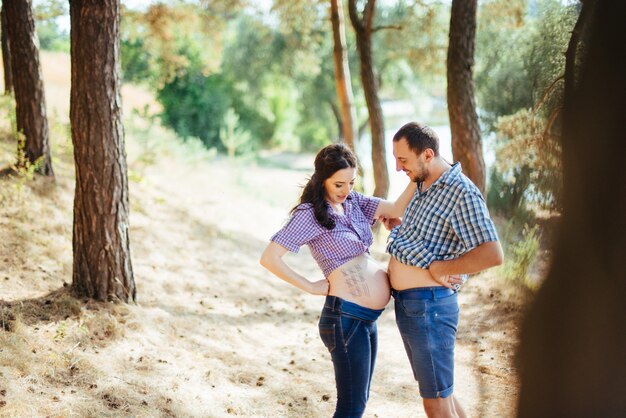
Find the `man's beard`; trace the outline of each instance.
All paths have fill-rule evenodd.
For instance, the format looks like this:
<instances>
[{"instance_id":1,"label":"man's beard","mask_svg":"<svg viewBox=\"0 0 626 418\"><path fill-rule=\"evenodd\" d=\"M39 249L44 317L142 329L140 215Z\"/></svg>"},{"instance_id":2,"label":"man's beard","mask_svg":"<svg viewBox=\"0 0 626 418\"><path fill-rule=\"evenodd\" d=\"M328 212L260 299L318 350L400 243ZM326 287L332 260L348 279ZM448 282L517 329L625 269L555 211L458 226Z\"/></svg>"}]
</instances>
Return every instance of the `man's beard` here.
<instances>
[{"instance_id":1,"label":"man's beard","mask_svg":"<svg viewBox=\"0 0 626 418\"><path fill-rule=\"evenodd\" d=\"M422 183L428 178L429 174L428 170L424 167L422 165L421 170L421 175L414 174L413 179L414 182L419 185L421 183Z\"/></svg>"}]
</instances>

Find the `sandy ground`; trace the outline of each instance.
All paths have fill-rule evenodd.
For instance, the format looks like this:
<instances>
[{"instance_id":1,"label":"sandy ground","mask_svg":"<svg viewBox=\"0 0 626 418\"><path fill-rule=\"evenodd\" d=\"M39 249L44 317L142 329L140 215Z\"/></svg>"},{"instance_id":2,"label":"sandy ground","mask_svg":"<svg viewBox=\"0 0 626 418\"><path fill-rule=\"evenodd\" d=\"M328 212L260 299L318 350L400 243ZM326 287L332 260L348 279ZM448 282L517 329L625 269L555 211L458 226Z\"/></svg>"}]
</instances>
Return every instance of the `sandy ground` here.
<instances>
[{"instance_id":1,"label":"sandy ground","mask_svg":"<svg viewBox=\"0 0 626 418\"><path fill-rule=\"evenodd\" d=\"M323 298L304 294L268 273L257 262L270 235L282 225L311 166L311 156L269 155L259 163L208 158L163 147L154 163L145 163L146 143L139 144L128 138L131 208L131 251L139 302L134 305L111 305L73 299L67 292L71 277L71 248L73 177L70 145L53 144L56 182L0 178L0 416L41 416L312 417L329 417L334 410L335 392L330 357L317 335L317 321ZM460 294L461 314L456 352L456 394L471 417L513 417L518 387L513 360L521 311L517 296L493 272L471 278ZM365 417L425 417L394 320L392 303L379 319L379 356ZM288 255L288 262L313 280L322 275L305 249L298 255ZM0 139L0 165L10 162L13 144L6 136ZM384 264L384 231L377 239L373 254Z\"/></svg>"},{"instance_id":2,"label":"sandy ground","mask_svg":"<svg viewBox=\"0 0 626 418\"><path fill-rule=\"evenodd\" d=\"M0 293L5 301L40 301L33 310L34 320L25 318L16 331L2 333L6 344L12 340L17 351L5 348L0 353L0 384L6 413L63 416L84 413L92 408L115 415L314 417L331 416L335 397L330 359L317 335L316 323L323 299L299 292L263 270L257 260L270 234L279 227L305 173L223 162L190 164L169 160L146 169L142 182L131 184L131 234L133 265L138 292L138 305L108 307L86 302L56 317L45 314L46 303L53 306L67 304L67 296L45 295L71 281L71 179L58 179L53 191L43 191L49 184L40 180L27 200L43 200L39 209L47 219L39 226L37 213L13 222L3 206L0 282ZM519 309L502 294L494 277L473 277L460 295L462 313L457 349L456 392L471 416L512 416L518 386L512 364ZM379 320L380 354L366 416L391 417L424 416L395 324L391 305ZM306 250L288 260L302 272L313 278L321 276ZM284 205L264 200L264 189L281 194ZM374 254L382 261L386 256L379 251ZM32 351L27 357L19 349ZM93 320L92 328L84 323Z\"/></svg>"}]
</instances>

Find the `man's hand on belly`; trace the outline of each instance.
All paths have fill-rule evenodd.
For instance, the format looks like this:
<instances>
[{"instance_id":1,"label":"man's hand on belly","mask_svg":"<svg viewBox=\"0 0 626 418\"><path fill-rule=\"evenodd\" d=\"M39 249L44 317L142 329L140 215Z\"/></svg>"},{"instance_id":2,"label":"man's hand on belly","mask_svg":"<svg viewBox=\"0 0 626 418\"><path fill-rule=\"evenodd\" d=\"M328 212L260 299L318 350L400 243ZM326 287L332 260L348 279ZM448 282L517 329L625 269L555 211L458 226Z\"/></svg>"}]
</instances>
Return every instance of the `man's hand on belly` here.
<instances>
[{"instance_id":1,"label":"man's hand on belly","mask_svg":"<svg viewBox=\"0 0 626 418\"><path fill-rule=\"evenodd\" d=\"M447 287L451 289L455 289L454 285L462 285L464 282L459 275L446 275L443 270L445 262L443 261L433 261L429 266L428 270L434 280L443 286Z\"/></svg>"}]
</instances>

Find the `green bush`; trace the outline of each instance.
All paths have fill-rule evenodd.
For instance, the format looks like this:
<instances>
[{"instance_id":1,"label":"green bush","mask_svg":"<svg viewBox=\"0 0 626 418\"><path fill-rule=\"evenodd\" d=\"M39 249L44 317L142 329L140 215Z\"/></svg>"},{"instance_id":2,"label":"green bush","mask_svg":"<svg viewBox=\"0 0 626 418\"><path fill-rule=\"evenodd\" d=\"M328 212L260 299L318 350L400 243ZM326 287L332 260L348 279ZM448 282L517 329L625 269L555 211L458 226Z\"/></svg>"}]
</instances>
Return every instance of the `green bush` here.
<instances>
[{"instance_id":1,"label":"green bush","mask_svg":"<svg viewBox=\"0 0 626 418\"><path fill-rule=\"evenodd\" d=\"M529 272L539 253L541 240L541 234L538 230L538 225L530 228L526 225L523 229L521 235L521 239L508 245L506 251L507 255L503 270L503 274L505 278L515 283L529 288L533 290L537 288L537 283L531 280Z\"/></svg>"},{"instance_id":2,"label":"green bush","mask_svg":"<svg viewBox=\"0 0 626 418\"><path fill-rule=\"evenodd\" d=\"M202 73L201 69L195 66L190 66L164 85L157 93L157 98L163 107L162 121L165 125L174 129L177 134L184 138L195 137L200 138L207 148L215 147L224 150L220 138L220 132L226 112L232 105L232 89L230 83L220 73L207 76Z\"/></svg>"},{"instance_id":3,"label":"green bush","mask_svg":"<svg viewBox=\"0 0 626 418\"><path fill-rule=\"evenodd\" d=\"M554 0L543 0L528 7L518 21L502 28L501 19L495 19L490 23L484 23L477 37L477 51L484 51L478 54L476 82L478 102L481 109L481 119L488 131L497 133L496 166L488 196L489 206L508 217L519 215L523 221L529 208L560 210L562 181L558 123L554 123L562 102L563 83L561 77L564 71L564 53L578 14L578 7ZM501 1L498 7L511 7L512 3Z\"/></svg>"},{"instance_id":4,"label":"green bush","mask_svg":"<svg viewBox=\"0 0 626 418\"><path fill-rule=\"evenodd\" d=\"M139 38L121 39L120 46L122 77L124 81L136 83L146 82L151 83L157 76L151 68L152 59L150 54L146 49L144 40Z\"/></svg>"}]
</instances>

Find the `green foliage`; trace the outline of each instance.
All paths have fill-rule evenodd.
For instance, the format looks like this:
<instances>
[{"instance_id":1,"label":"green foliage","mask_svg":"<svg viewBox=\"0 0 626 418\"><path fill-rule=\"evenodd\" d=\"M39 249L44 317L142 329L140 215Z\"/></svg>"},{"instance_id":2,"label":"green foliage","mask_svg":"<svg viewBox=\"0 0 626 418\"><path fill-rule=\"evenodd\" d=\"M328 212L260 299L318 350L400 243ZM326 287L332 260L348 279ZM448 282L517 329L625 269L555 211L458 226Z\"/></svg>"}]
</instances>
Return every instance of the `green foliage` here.
<instances>
[{"instance_id":1,"label":"green foliage","mask_svg":"<svg viewBox=\"0 0 626 418\"><path fill-rule=\"evenodd\" d=\"M227 80L220 74L205 76L199 68L189 67L174 77L171 81L166 83L157 93L157 98L163 106L162 119L165 125L172 128L183 138L195 137L200 138L207 148L216 147L221 148L220 132L226 112L232 105L231 96L231 87Z\"/></svg>"},{"instance_id":2,"label":"green foliage","mask_svg":"<svg viewBox=\"0 0 626 418\"><path fill-rule=\"evenodd\" d=\"M530 274L531 268L538 256L541 244L541 234L538 229L537 225L531 228L526 225L523 229L519 240L510 244L507 249L507 256L503 270L504 277L509 280L517 284L525 286L533 290L537 288L538 284L531 279Z\"/></svg>"},{"instance_id":3,"label":"green foliage","mask_svg":"<svg viewBox=\"0 0 626 418\"><path fill-rule=\"evenodd\" d=\"M328 142L336 125L334 121L328 98L336 102L330 41L311 28L321 24L313 17L311 22L291 33L289 27L298 26L296 21L283 21L278 30L251 16L243 15L233 24L225 47L221 71L232 79L235 92L233 107L239 116L241 127L251 132L254 142L262 146L293 150L311 147L311 143ZM275 5L279 13L286 13L294 7L307 7L306 4L292 4L287 2Z\"/></svg>"},{"instance_id":4,"label":"green foliage","mask_svg":"<svg viewBox=\"0 0 626 418\"><path fill-rule=\"evenodd\" d=\"M537 6L535 13L527 16L524 22L516 11L522 7L519 2L497 1L491 2L481 8L477 41L476 91L482 118L489 130L493 130L498 117L512 114L522 109L532 108L543 96L549 86L563 74L565 61L564 52L578 13L575 7L563 5L559 0L543 0ZM560 88L552 92L550 104L543 104L548 114L560 103ZM508 15L510 21L502 21L502 14Z\"/></svg>"},{"instance_id":5,"label":"green foliage","mask_svg":"<svg viewBox=\"0 0 626 418\"><path fill-rule=\"evenodd\" d=\"M150 5L144 13L122 7L121 34L121 43L122 69L125 80L136 82L144 81L157 89L190 66L201 66L206 74L217 71L221 60L222 45L221 34L226 24L225 19L230 17L230 13L225 11L221 1L201 2L209 5L178 1L171 5L161 1ZM189 61L188 49L194 50L194 61ZM225 1L230 4L237 1Z\"/></svg>"},{"instance_id":6,"label":"green foliage","mask_svg":"<svg viewBox=\"0 0 626 418\"><path fill-rule=\"evenodd\" d=\"M533 2L529 8L526 1L519 0L512 2L501 0L494 0L483 5L480 10L477 52L476 90L483 124L487 130L496 133L496 173L492 174L493 178L488 197L490 206L509 217L517 213L524 217L530 203L534 208L559 209L562 184L558 123L555 123L562 101L562 77L565 61L564 53L579 10L575 6L565 5L557 0L545 0Z\"/></svg>"},{"instance_id":7,"label":"green foliage","mask_svg":"<svg viewBox=\"0 0 626 418\"><path fill-rule=\"evenodd\" d=\"M43 156L39 158L34 162L31 162L26 153L26 139L25 135L17 130L16 112L14 99L10 96L3 96L0 101L0 113L7 115L10 123L10 137L15 138L17 142L17 149L16 158L14 162L10 167L17 176L19 180L15 185L19 193L26 182L32 181L34 175L41 167L43 163Z\"/></svg>"},{"instance_id":8,"label":"green foliage","mask_svg":"<svg viewBox=\"0 0 626 418\"><path fill-rule=\"evenodd\" d=\"M122 38L120 45L122 75L122 79L127 82L138 83L146 82L149 84L154 82L158 77L155 69L152 64L154 60L150 53L147 49L144 40L139 38Z\"/></svg>"},{"instance_id":9,"label":"green foliage","mask_svg":"<svg viewBox=\"0 0 626 418\"><path fill-rule=\"evenodd\" d=\"M517 222L529 220L532 216L527 206L527 198L525 193L530 185L530 175L528 167L523 166L521 167L516 167L505 177L501 172L494 168L490 171L489 186L487 194L487 203L491 211Z\"/></svg>"},{"instance_id":10,"label":"green foliage","mask_svg":"<svg viewBox=\"0 0 626 418\"><path fill-rule=\"evenodd\" d=\"M380 75L382 89L395 97L406 98L413 94L416 80L422 81L423 87L438 93L445 89L446 62L450 16L449 6L438 2L409 2L405 0L399 0L391 6L377 6L375 26L386 28L375 33L373 49L376 67ZM410 67L410 73L403 70ZM359 74L355 70L353 74Z\"/></svg>"},{"instance_id":11,"label":"green foliage","mask_svg":"<svg viewBox=\"0 0 626 418\"><path fill-rule=\"evenodd\" d=\"M522 110L512 115L499 118L496 126L497 132L496 166L498 171L507 175L516 183L522 184L523 188L518 186L518 192L526 192L526 199L540 207L550 209L560 209L562 191L561 148L558 141L546 127L546 120L530 110Z\"/></svg>"},{"instance_id":12,"label":"green foliage","mask_svg":"<svg viewBox=\"0 0 626 418\"><path fill-rule=\"evenodd\" d=\"M31 162L25 153L26 142L26 138L20 131L17 135L18 144L17 151L17 159L15 163L12 167L17 174L19 178L25 181L30 181L33 179L34 175L41 167L43 163L43 155L33 162Z\"/></svg>"},{"instance_id":13,"label":"green foliage","mask_svg":"<svg viewBox=\"0 0 626 418\"><path fill-rule=\"evenodd\" d=\"M228 157L232 158L237 154L241 155L242 154L251 151L251 135L249 131L244 130L239 127L239 117L232 108L229 108L226 113L224 120L224 125L220 130L220 139L227 152Z\"/></svg>"},{"instance_id":14,"label":"green foliage","mask_svg":"<svg viewBox=\"0 0 626 418\"><path fill-rule=\"evenodd\" d=\"M38 3L33 10L33 14L36 21L36 29L41 50L70 52L70 44L69 33L65 30L61 29L58 23L57 19L61 16L69 14L67 2L59 0L46 0Z\"/></svg>"}]
</instances>

